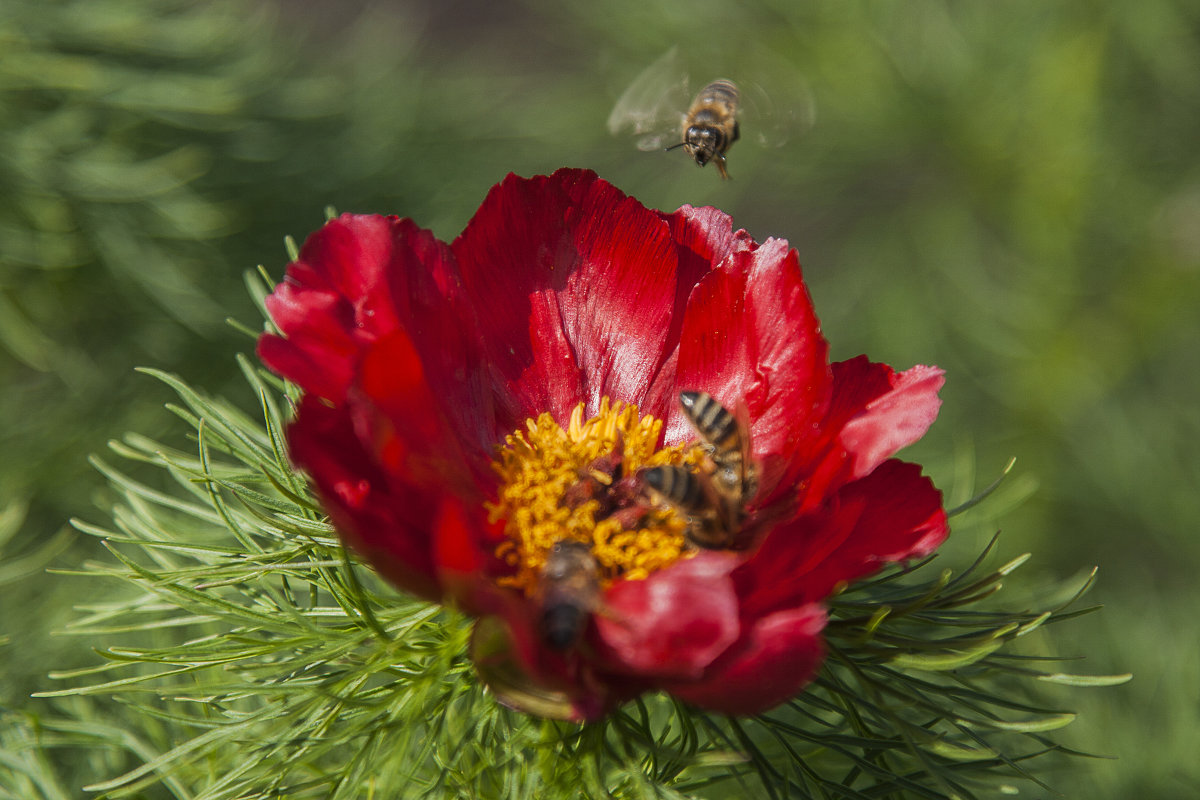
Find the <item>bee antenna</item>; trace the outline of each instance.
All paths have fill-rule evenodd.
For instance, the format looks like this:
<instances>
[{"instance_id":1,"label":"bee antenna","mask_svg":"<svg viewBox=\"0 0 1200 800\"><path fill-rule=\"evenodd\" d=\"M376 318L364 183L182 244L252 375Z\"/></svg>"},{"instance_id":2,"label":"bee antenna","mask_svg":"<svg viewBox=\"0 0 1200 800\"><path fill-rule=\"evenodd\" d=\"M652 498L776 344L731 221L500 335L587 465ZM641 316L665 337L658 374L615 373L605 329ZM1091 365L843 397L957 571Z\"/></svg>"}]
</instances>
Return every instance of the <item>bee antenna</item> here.
<instances>
[{"instance_id":1,"label":"bee antenna","mask_svg":"<svg viewBox=\"0 0 1200 800\"><path fill-rule=\"evenodd\" d=\"M688 143L686 142L681 142L672 146L665 148L665 151L670 151L678 148L683 146Z\"/></svg>"}]
</instances>

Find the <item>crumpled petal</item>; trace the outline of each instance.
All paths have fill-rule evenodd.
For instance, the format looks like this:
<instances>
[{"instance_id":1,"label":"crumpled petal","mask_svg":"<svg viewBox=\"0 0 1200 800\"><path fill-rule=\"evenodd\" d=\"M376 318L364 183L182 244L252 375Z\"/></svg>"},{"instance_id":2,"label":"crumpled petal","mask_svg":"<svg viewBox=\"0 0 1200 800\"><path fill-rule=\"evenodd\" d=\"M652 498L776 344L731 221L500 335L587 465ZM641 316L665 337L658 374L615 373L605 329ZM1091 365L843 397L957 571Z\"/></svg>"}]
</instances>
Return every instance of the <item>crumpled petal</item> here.
<instances>
[{"instance_id":1,"label":"crumpled petal","mask_svg":"<svg viewBox=\"0 0 1200 800\"><path fill-rule=\"evenodd\" d=\"M370 344L398 328L388 277L396 245L392 228L401 222L390 217L346 215L331 221L307 239L296 262L289 266L287 275L266 300L267 309L286 339L267 333L259 341L259 356L269 365L308 392L339 403L356 375L359 359ZM415 229L409 221L403 227Z\"/></svg>"}]
</instances>

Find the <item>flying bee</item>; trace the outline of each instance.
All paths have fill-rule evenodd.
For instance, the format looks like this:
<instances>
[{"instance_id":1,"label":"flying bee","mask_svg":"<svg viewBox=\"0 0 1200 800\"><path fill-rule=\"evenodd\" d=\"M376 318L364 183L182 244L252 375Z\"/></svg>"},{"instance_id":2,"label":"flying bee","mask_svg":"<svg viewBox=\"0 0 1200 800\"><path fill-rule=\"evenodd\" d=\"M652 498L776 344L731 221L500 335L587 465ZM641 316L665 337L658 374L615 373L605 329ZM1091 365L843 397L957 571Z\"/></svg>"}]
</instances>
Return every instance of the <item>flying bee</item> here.
<instances>
[{"instance_id":1,"label":"flying bee","mask_svg":"<svg viewBox=\"0 0 1200 800\"><path fill-rule=\"evenodd\" d=\"M542 639L547 646L558 651L568 651L579 643L591 613L600 607L601 594L599 566L587 543L564 539L554 543L542 570L539 589L541 611L539 620Z\"/></svg>"},{"instance_id":2,"label":"flying bee","mask_svg":"<svg viewBox=\"0 0 1200 800\"><path fill-rule=\"evenodd\" d=\"M642 472L642 478L653 492L685 514L688 524L686 535L694 545L708 549L729 549L735 546L746 514L746 503L757 491L757 470L751 457L749 430L743 413L734 414L705 392L686 391L680 394L680 403L684 413L703 441L707 457L697 470L671 465L648 468Z\"/></svg>"},{"instance_id":3,"label":"flying bee","mask_svg":"<svg viewBox=\"0 0 1200 800\"><path fill-rule=\"evenodd\" d=\"M739 137L739 126L737 118L740 95L735 84L725 79L718 79L704 87L696 97L684 118L681 131L682 141L665 149L669 151L681 147L703 168L711 159L716 165L719 173L724 180L730 178L726 169L726 152Z\"/></svg>"},{"instance_id":4,"label":"flying bee","mask_svg":"<svg viewBox=\"0 0 1200 800\"><path fill-rule=\"evenodd\" d=\"M733 142L745 138L761 148L778 148L812 126L816 115L813 95L792 64L763 50L737 54L735 66L740 77L737 85L726 79L712 81L697 93L694 84L689 87L687 68L675 46L639 74L617 99L606 123L611 134L633 133L638 150L651 151L681 147L701 166L714 160L722 177L728 177L724 155Z\"/></svg>"}]
</instances>

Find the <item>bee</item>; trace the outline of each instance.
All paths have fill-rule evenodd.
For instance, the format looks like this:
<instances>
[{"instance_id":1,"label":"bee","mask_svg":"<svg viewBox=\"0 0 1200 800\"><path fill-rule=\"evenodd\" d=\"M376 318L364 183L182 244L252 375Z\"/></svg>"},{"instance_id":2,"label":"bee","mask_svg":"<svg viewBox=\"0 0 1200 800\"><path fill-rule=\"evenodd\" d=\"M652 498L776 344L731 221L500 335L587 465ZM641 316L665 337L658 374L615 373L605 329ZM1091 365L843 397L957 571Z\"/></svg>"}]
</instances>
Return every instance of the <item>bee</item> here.
<instances>
[{"instance_id":1,"label":"bee","mask_svg":"<svg viewBox=\"0 0 1200 800\"><path fill-rule=\"evenodd\" d=\"M723 494L734 499L740 505L757 490L757 472L751 459L749 430L747 421L731 412L707 392L685 391L680 394L680 403L685 415L706 443L711 458L717 468L714 478Z\"/></svg>"},{"instance_id":2,"label":"bee","mask_svg":"<svg viewBox=\"0 0 1200 800\"><path fill-rule=\"evenodd\" d=\"M725 505L720 495L716 493L700 474L678 465L663 465L646 469L643 474L644 481L658 496L686 515L687 525L685 532L687 539L696 546L707 549L729 549L734 542L737 531L737 522L722 515Z\"/></svg>"},{"instance_id":3,"label":"bee","mask_svg":"<svg viewBox=\"0 0 1200 800\"><path fill-rule=\"evenodd\" d=\"M685 62L674 46L635 78L617 100L606 123L611 134L633 133L639 150L650 151L682 147L701 167L714 160L722 177L727 179L725 152L742 137L744 123L750 141L763 148L777 148L811 127L816 117L812 93L791 64L760 51L737 55L737 69L749 78L739 86L726 79L714 80L696 93L694 85L690 89Z\"/></svg>"},{"instance_id":4,"label":"bee","mask_svg":"<svg viewBox=\"0 0 1200 800\"><path fill-rule=\"evenodd\" d=\"M539 589L541 610L539 622L542 639L547 646L558 651L570 650L579 643L591 613L600 606L601 595L599 566L587 543L564 539L554 543L542 570Z\"/></svg>"},{"instance_id":5,"label":"bee","mask_svg":"<svg viewBox=\"0 0 1200 800\"><path fill-rule=\"evenodd\" d=\"M739 93L735 83L725 79L718 79L704 87L696 97L684 118L681 131L682 141L665 149L669 151L681 147L703 168L711 159L716 165L719 173L724 180L730 178L726 169L726 152L739 137L740 133L737 118L739 99Z\"/></svg>"},{"instance_id":6,"label":"bee","mask_svg":"<svg viewBox=\"0 0 1200 800\"><path fill-rule=\"evenodd\" d=\"M708 549L729 549L735 546L745 515L745 504L757 490L757 470L752 460L748 426L743 417L732 413L708 393L688 391L680 394L680 403L684 413L704 442L706 458L698 470L672 465L648 468L642 472L643 481L661 498L684 513L688 520L687 537L696 546Z\"/></svg>"}]
</instances>

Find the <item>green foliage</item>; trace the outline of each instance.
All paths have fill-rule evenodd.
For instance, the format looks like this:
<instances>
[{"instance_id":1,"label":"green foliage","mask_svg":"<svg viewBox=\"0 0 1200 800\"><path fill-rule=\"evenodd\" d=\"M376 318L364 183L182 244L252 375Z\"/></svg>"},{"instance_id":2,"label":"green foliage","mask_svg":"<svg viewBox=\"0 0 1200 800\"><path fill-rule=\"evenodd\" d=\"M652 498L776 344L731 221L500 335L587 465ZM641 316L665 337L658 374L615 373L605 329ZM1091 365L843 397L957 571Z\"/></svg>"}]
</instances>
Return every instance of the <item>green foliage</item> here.
<instances>
[{"instance_id":1,"label":"green foliage","mask_svg":"<svg viewBox=\"0 0 1200 800\"><path fill-rule=\"evenodd\" d=\"M0 508L24 509L24 521L7 550L10 555L58 551L71 534L65 519L89 509L102 481L85 456L125 429L152 433L165 423L158 402L127 377L139 363L181 369L215 390L236 377L225 357L234 341L222 318L249 310L240 274L284 235L280 219L320 221L320 203L293 190L297 163L316 163L354 98L338 85L351 80L344 68L335 79L331 62L310 65L299 58L302 42L279 18L274 5L236 0L16 0L0 3L0 381ZM48 636L69 617L73 587L21 568L26 580L0 582L3 633L9 633L19 617L39 621L20 628L21 646L0 651L0 703L28 696L50 664L76 664L84 655L68 641ZM75 564L96 550L88 538L76 536L63 561ZM377 35L396 26L375 24Z\"/></svg>"},{"instance_id":2,"label":"green foliage","mask_svg":"<svg viewBox=\"0 0 1200 800\"><path fill-rule=\"evenodd\" d=\"M158 489L101 459L94 461L120 496L108 528L77 521L78 529L101 538L111 555L77 571L91 581L116 581L134 589L117 599L87 602L68 631L104 643L101 664L51 675L70 687L38 694L44 698L117 698L124 707L121 736L110 720L94 715L41 715L41 747L18 747L14 759L57 747L107 749L120 770L96 777L86 789L112 799L162 791L188 798L533 797L660 798L754 796L972 798L995 794L997 778L1034 780L1027 760L1058 748L1045 734L1069 723L1074 715L1028 701L1032 681L1093 685L1122 681L1042 671L1049 657L1016 655L1008 645L1049 624L1072 618L1066 602L1048 611L999 612L982 603L1025 558L982 572L983 559L956 577L948 570L922 581L896 568L835 598L828 635L830 659L812 688L777 711L746 720L707 715L658 695L639 700L601 723L580 726L538 720L498 706L477 680L465 655L470 622L452 611L400 596L349 560L283 453L281 399L274 380L243 359L239 364L262 409L262 423L164 373L155 372L183 401L171 409L191 428L194 454L133 433L111 446L115 455L169 473L172 483ZM28 789L38 778L28 759L17 773Z\"/></svg>"},{"instance_id":3,"label":"green foliage","mask_svg":"<svg viewBox=\"0 0 1200 800\"><path fill-rule=\"evenodd\" d=\"M147 316L142 307L151 301L191 329L187 339L218 333L222 304L214 301L207 277L221 260L208 243L232 229L234 210L227 200L199 187L225 131L244 129L262 69L253 62L253 40L267 30L268 17L242 15L239 3L190 6L171 0L101 0L97 2L6 3L0 15L0 88L5 98L0 124L0 318L0 380L7 386L0 412L7 419L24 419L27 425L5 430L8 454L0 479L8 496L20 498L34 487L52 484L47 475L81 472L76 453L67 444L80 432L69 420L111 416L114 402L111 368L127 362L117 356L123 349L139 358L172 359L184 333ZM96 351L89 337L104 330L111 351ZM22 412L35 406L43 411L36 419ZM237 30L229 23L237 13L245 25Z\"/></svg>"}]
</instances>

